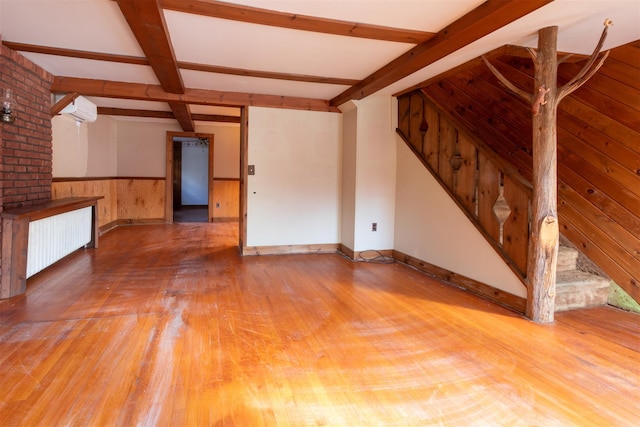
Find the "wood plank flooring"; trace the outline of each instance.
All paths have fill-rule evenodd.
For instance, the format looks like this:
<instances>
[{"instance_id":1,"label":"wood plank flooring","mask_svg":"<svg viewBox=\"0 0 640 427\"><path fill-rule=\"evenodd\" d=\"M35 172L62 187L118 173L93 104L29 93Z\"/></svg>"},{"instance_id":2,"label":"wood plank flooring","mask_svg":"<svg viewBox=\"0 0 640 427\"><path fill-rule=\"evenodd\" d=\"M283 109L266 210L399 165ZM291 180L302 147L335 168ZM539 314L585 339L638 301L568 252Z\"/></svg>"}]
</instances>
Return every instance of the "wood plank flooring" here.
<instances>
[{"instance_id":1,"label":"wood plank flooring","mask_svg":"<svg viewBox=\"0 0 640 427\"><path fill-rule=\"evenodd\" d=\"M413 426L436 425L580 426L637 425L640 413L640 316L606 308L558 313L554 325L537 325L514 313L399 264L354 263L337 254L239 257L236 223L207 223L119 227L101 237L100 249L78 252L29 280L27 295L0 301L0 426L11 426Z\"/></svg>"}]
</instances>

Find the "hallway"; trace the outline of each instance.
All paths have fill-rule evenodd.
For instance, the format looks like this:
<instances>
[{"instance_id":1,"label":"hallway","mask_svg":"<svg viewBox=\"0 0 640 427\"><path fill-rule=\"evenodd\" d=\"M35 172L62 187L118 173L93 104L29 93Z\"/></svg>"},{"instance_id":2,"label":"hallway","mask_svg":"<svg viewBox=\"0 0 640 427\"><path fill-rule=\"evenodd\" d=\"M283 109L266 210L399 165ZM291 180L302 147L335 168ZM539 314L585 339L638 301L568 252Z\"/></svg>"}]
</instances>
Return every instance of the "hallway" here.
<instances>
[{"instance_id":1,"label":"hallway","mask_svg":"<svg viewBox=\"0 0 640 427\"><path fill-rule=\"evenodd\" d=\"M174 208L173 215L174 219L174 223L201 222L208 222L208 206L183 206L179 208Z\"/></svg>"}]
</instances>

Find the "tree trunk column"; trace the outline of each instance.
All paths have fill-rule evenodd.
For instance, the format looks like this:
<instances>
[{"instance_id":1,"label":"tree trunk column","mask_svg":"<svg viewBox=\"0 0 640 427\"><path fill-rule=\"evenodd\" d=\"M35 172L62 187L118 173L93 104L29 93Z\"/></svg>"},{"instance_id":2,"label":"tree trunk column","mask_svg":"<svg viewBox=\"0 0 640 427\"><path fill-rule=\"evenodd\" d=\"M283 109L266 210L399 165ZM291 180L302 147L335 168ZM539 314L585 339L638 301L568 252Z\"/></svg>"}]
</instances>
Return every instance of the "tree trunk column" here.
<instances>
[{"instance_id":1,"label":"tree trunk column","mask_svg":"<svg viewBox=\"0 0 640 427\"><path fill-rule=\"evenodd\" d=\"M533 113L533 189L531 234L527 277L528 281L527 316L536 322L547 323L554 321L556 285L556 272L559 235L557 208L557 86L557 27L548 27L539 31L537 57L535 61L535 89L532 108Z\"/></svg>"}]
</instances>

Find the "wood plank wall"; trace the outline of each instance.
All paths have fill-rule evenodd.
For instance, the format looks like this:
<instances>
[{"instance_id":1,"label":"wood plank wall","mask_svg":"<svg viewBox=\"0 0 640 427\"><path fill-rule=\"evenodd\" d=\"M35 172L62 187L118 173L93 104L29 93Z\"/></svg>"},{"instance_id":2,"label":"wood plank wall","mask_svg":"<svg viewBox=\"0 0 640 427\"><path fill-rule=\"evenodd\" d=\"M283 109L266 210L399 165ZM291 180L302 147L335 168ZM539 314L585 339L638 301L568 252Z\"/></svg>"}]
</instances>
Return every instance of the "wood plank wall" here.
<instances>
[{"instance_id":1,"label":"wood plank wall","mask_svg":"<svg viewBox=\"0 0 640 427\"><path fill-rule=\"evenodd\" d=\"M226 179L218 178L214 180L214 185L213 189L214 193L214 221L237 221L239 218L239 179Z\"/></svg>"},{"instance_id":2,"label":"wood plank wall","mask_svg":"<svg viewBox=\"0 0 640 427\"><path fill-rule=\"evenodd\" d=\"M98 203L99 223L101 230L107 230L121 223L134 223L165 222L165 178L113 177L104 178L54 178L52 185L52 199L71 197L104 196ZM230 221L237 220L239 216L239 181L235 179L214 179L214 221Z\"/></svg>"},{"instance_id":3,"label":"wood plank wall","mask_svg":"<svg viewBox=\"0 0 640 427\"><path fill-rule=\"evenodd\" d=\"M52 185L52 200L73 197L104 196L98 202L98 225L102 229L117 221L117 180L109 178L54 178Z\"/></svg>"},{"instance_id":4,"label":"wood plank wall","mask_svg":"<svg viewBox=\"0 0 640 427\"><path fill-rule=\"evenodd\" d=\"M164 221L165 213L165 179L160 179L150 178L146 179L140 178L119 178L117 181L117 202L118 220L129 220L133 222L148 221Z\"/></svg>"},{"instance_id":5,"label":"wood plank wall","mask_svg":"<svg viewBox=\"0 0 640 427\"><path fill-rule=\"evenodd\" d=\"M559 200L560 231L635 299L640 302L640 40L614 49L602 68L586 85L561 102L558 114ZM530 108L504 88L484 65L472 67L433 83L422 89L424 94L458 123L484 140L496 153L509 162L527 179L531 179L532 157ZM510 80L523 89L530 92L533 86L533 65L530 59L506 56L492 60L495 66ZM560 67L559 78L561 85L576 74L583 64L579 62L574 64L566 63Z\"/></svg>"}]
</instances>

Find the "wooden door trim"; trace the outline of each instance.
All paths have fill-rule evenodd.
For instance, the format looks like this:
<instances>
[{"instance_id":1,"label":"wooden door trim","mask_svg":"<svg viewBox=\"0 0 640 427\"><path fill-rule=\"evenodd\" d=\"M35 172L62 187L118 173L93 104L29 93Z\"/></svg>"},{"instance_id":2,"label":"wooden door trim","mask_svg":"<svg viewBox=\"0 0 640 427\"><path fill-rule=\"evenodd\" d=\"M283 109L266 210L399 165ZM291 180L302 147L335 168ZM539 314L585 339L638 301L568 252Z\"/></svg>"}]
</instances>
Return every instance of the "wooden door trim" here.
<instances>
[{"instance_id":1,"label":"wooden door trim","mask_svg":"<svg viewBox=\"0 0 640 427\"><path fill-rule=\"evenodd\" d=\"M213 222L215 209L214 192L214 135L212 133L208 140L208 222Z\"/></svg>"},{"instance_id":2,"label":"wooden door trim","mask_svg":"<svg viewBox=\"0 0 640 427\"><path fill-rule=\"evenodd\" d=\"M248 160L248 131L249 111L247 106L241 108L240 133L240 151L239 194L239 247L242 255L246 255L247 231L247 202Z\"/></svg>"}]
</instances>

